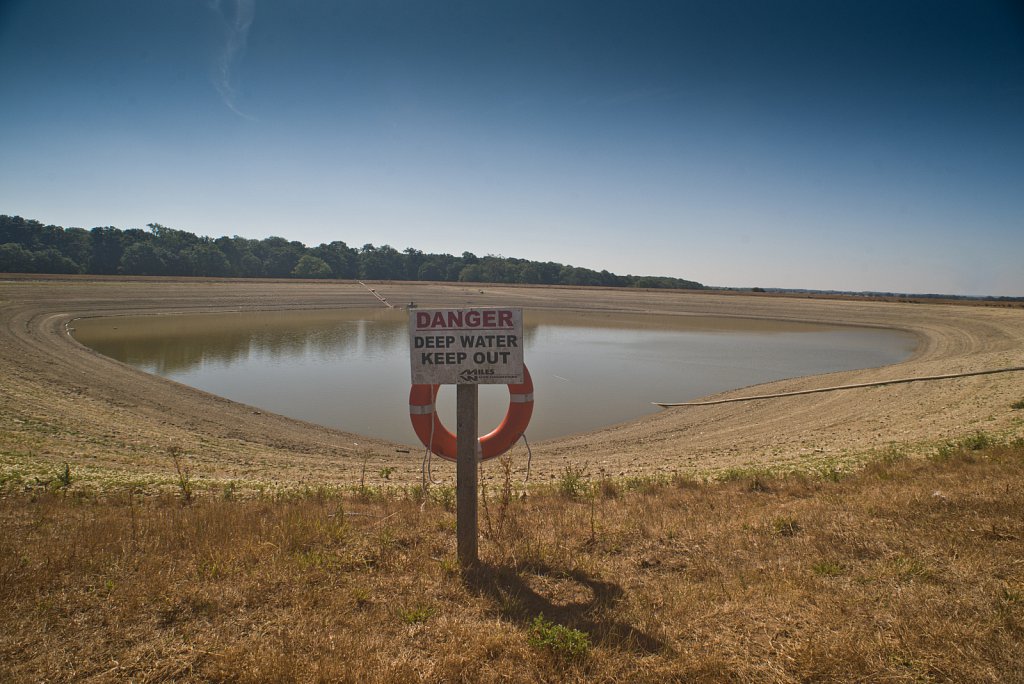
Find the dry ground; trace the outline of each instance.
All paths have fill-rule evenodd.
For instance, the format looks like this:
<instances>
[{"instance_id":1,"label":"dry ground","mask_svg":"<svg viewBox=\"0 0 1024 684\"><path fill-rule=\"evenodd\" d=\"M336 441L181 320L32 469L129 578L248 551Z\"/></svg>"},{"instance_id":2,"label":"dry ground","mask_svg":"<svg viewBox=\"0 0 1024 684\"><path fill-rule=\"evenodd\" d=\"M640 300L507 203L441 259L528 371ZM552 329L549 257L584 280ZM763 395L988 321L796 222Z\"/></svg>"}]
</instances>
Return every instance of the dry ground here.
<instances>
[{"instance_id":1,"label":"dry ground","mask_svg":"<svg viewBox=\"0 0 1024 684\"><path fill-rule=\"evenodd\" d=\"M382 472L394 483L416 483L421 477L420 456L398 452L394 445L261 412L124 366L78 345L66 331L76 317L118 314L365 307L378 304L361 284L345 282L296 282L80 277L47 279L6 276L0 288L0 481L25 484L49 477L67 461L76 469L80 483L150 485L173 482L174 470L165 452L170 445L184 449L199 483L219 487L225 482L267 488L380 480ZM1010 406L1024 396L1024 372L885 387L709 407L671 409L634 422L534 446L533 477L552 480L571 462L621 477L724 472L750 468L821 470L847 469L894 443L929 452L942 440L958 438L978 430L1009 437L1022 435L1022 416ZM416 302L421 306L518 305L533 309L632 312L673 315L719 315L893 327L915 332L921 344L913 359L893 366L776 382L756 388L758 393L1024 365L1024 310L1017 308L730 295L698 292L412 283L385 283L374 286L394 303ZM524 452L516 452L519 478L525 470ZM452 467L442 465L437 476L452 479ZM498 470L488 465L483 477L493 479ZM720 396L748 394L749 388Z\"/></svg>"},{"instance_id":2,"label":"dry ground","mask_svg":"<svg viewBox=\"0 0 1024 684\"><path fill-rule=\"evenodd\" d=\"M359 284L9 277L0 286L0 681L357 681L361 682L712 681L1024 682L1020 653L1024 634L1024 377L1013 373L662 412L639 421L536 445L531 490L521 492L523 457L485 465L480 569L462 575L455 559L453 489L443 485L420 491L420 459L389 444L275 416L133 370L81 347L66 332L77 316L366 306L375 302ZM894 327L915 332L921 343L913 359L895 366L778 382L756 388L758 393L1024 365L1024 310L1007 308L742 296L705 293L404 284L377 285L391 301L433 306L486 305L678 315L707 314Z\"/></svg>"},{"instance_id":3,"label":"dry ground","mask_svg":"<svg viewBox=\"0 0 1024 684\"><path fill-rule=\"evenodd\" d=\"M451 491L438 487L427 500L369 487L360 492L325 491L237 500L230 489L206 493L186 506L180 496L76 493L75 486L0 496L0 681L429 682L1024 682L1024 441L994 447L978 435L928 460L891 454L854 475L829 479L753 475L707 485L679 479L662 485L581 480L566 472L554 488L522 498L491 491L482 514L481 568L461 578L455 560Z\"/></svg>"}]
</instances>

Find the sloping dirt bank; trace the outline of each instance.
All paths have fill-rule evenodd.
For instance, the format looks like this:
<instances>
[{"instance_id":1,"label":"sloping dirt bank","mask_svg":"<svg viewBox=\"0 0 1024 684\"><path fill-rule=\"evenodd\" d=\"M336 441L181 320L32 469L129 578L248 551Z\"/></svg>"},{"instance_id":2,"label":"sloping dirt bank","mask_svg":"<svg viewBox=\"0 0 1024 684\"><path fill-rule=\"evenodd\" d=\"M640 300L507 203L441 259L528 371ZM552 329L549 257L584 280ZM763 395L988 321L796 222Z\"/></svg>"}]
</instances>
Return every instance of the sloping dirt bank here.
<instances>
[{"instance_id":1,"label":"sloping dirt bank","mask_svg":"<svg viewBox=\"0 0 1024 684\"><path fill-rule=\"evenodd\" d=\"M27 481L53 473L67 461L78 478L145 483L172 480L175 470L167 449L182 447L194 476L257 482L320 485L345 482L420 482L421 454L398 451L403 447L274 415L131 369L79 345L66 331L79 316L363 307L379 304L359 283L6 277L0 283L0 472L7 480ZM587 464L590 473L619 476L720 471L726 469L771 466L817 468L849 465L867 453L895 444L921 446L975 432L1024 434L1024 411L1011 408L1024 397L1024 373L1007 373L712 406L674 408L627 424L533 445L533 478L556 478L567 463ZM901 328L918 334L921 346L911 360L893 366L782 381L716 395L722 397L769 393L1024 365L1024 311L1016 308L790 298L687 292L406 283L373 285L389 302L427 307L513 305L530 308L746 317ZM525 450L516 449L516 468L525 471ZM450 479L452 467L438 464L435 475ZM652 401L674 401L676 397L651 397ZM485 477L499 470L485 467Z\"/></svg>"}]
</instances>

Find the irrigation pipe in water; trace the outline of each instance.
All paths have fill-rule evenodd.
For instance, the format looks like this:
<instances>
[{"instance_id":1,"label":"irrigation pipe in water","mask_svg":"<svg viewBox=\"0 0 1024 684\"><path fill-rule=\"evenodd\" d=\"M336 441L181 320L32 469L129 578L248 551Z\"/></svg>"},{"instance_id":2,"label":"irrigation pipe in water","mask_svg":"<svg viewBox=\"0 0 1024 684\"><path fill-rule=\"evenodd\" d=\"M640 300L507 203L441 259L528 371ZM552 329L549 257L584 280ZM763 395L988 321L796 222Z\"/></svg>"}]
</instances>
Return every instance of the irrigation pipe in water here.
<instances>
[{"instance_id":1,"label":"irrigation pipe in water","mask_svg":"<svg viewBox=\"0 0 1024 684\"><path fill-rule=\"evenodd\" d=\"M767 399L779 398L843 390L873 387L922 381L941 380L1019 371L1024 371L1024 365L1004 368L951 374L927 376L862 383L788 392L740 397L706 401L670 403L656 402L651 403L663 408L690 406L704 406Z\"/></svg>"}]
</instances>

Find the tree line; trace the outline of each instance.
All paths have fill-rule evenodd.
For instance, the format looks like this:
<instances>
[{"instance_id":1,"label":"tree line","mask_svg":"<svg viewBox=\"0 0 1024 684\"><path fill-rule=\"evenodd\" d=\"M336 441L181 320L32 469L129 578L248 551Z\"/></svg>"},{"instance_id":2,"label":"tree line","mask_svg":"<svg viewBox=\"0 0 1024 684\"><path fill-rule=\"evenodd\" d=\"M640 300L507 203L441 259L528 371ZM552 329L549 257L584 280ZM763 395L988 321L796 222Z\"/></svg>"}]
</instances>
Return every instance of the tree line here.
<instances>
[{"instance_id":1,"label":"tree line","mask_svg":"<svg viewBox=\"0 0 1024 684\"><path fill-rule=\"evenodd\" d=\"M400 251L388 245L376 246L368 243L357 249L339 240L309 248L300 242L274 236L258 240L236 236L211 238L153 223L146 229L106 227L84 228L53 226L16 216L0 215L0 272L19 273L177 276L399 280L506 283L686 289L702 289L701 283L672 277L621 275L553 262L542 262L491 255L479 257L468 251L459 256L427 253L410 247Z\"/></svg>"}]
</instances>

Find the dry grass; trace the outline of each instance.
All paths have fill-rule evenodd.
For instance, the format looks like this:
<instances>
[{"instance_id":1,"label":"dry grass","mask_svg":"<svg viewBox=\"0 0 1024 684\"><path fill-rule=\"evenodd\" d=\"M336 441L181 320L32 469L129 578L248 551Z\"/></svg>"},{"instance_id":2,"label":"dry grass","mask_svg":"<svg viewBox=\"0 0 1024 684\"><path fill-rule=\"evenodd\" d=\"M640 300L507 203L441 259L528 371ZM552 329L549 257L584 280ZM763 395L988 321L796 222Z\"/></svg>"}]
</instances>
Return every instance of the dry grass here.
<instances>
[{"instance_id":1,"label":"dry grass","mask_svg":"<svg viewBox=\"0 0 1024 684\"><path fill-rule=\"evenodd\" d=\"M231 492L198 492L189 506L179 496L76 492L74 480L34 492L9 492L0 499L0 680L7 681L517 681L959 681L1024 682L1024 446L973 442L948 447L933 459L906 459L893 452L856 475L832 480L750 474L719 483L615 481L600 477L520 497L511 486L488 492L481 514L481 569L461 575L455 561L454 518L445 492L424 501L402 494L315 492L288 497L239 499Z\"/></svg>"}]
</instances>

